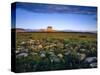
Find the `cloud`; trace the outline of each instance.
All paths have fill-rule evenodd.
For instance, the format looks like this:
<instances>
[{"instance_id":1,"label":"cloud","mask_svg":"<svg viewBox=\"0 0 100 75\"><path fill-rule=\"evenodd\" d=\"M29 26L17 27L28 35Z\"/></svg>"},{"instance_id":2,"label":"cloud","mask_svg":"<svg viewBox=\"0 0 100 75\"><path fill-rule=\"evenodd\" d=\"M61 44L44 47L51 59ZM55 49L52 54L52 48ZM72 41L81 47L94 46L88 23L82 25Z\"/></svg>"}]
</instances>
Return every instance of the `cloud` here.
<instances>
[{"instance_id":1,"label":"cloud","mask_svg":"<svg viewBox=\"0 0 100 75\"><path fill-rule=\"evenodd\" d=\"M52 4L48 4L34 3L23 3L17 2L16 4L16 8L20 8L28 11L39 13L62 13L67 14L68 13L81 14L86 14L88 15L95 14L96 16L97 12L97 7L81 6L69 5L62 5Z\"/></svg>"}]
</instances>

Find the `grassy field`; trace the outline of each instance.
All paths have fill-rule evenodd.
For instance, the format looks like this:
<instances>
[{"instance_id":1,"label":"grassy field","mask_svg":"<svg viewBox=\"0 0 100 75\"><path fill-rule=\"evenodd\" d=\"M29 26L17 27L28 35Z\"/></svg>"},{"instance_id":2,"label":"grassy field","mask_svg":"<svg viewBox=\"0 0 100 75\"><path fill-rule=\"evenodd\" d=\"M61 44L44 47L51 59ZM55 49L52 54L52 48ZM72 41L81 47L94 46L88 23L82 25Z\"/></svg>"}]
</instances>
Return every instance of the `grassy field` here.
<instances>
[{"instance_id":1,"label":"grassy field","mask_svg":"<svg viewBox=\"0 0 100 75\"><path fill-rule=\"evenodd\" d=\"M88 68L96 68L97 66L97 34L89 33L84 33L66 32L68 33L62 32L17 32L16 35L16 68L16 72L25 72L42 71L59 70L73 69ZM90 62L90 61L88 62L89 59L92 60L90 59L94 60Z\"/></svg>"},{"instance_id":2,"label":"grassy field","mask_svg":"<svg viewBox=\"0 0 100 75\"><path fill-rule=\"evenodd\" d=\"M59 39L70 39L68 40L72 39L73 41L73 39L78 40L92 40L90 41L98 39L97 38L97 34L89 33L77 33L79 32L76 33L72 32L74 33L68 32L20 32L16 34L18 35L16 36L17 40L22 40L33 39L37 40L35 39L43 39L47 38L54 39L52 38Z\"/></svg>"}]
</instances>

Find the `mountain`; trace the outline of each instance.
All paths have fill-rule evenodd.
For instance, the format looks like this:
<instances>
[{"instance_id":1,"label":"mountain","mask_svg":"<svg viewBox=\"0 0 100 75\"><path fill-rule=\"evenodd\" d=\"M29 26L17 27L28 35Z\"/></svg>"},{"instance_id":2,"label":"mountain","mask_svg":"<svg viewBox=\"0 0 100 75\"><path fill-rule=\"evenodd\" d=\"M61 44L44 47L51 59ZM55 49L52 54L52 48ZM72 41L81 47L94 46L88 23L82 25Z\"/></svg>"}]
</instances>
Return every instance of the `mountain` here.
<instances>
[{"instance_id":1,"label":"mountain","mask_svg":"<svg viewBox=\"0 0 100 75\"><path fill-rule=\"evenodd\" d=\"M26 32L26 30L21 28L16 28L16 32Z\"/></svg>"},{"instance_id":2,"label":"mountain","mask_svg":"<svg viewBox=\"0 0 100 75\"><path fill-rule=\"evenodd\" d=\"M48 32L48 30L46 29L26 29L20 28L16 28L16 32ZM97 31L81 31L69 30L53 30L49 32L76 32L89 33L97 33Z\"/></svg>"},{"instance_id":3,"label":"mountain","mask_svg":"<svg viewBox=\"0 0 100 75\"><path fill-rule=\"evenodd\" d=\"M97 33L97 31L85 31L73 30L61 30L61 32L77 32L88 33Z\"/></svg>"},{"instance_id":4,"label":"mountain","mask_svg":"<svg viewBox=\"0 0 100 75\"><path fill-rule=\"evenodd\" d=\"M16 32L36 32L45 31L45 29L26 29L20 28L16 28Z\"/></svg>"}]
</instances>

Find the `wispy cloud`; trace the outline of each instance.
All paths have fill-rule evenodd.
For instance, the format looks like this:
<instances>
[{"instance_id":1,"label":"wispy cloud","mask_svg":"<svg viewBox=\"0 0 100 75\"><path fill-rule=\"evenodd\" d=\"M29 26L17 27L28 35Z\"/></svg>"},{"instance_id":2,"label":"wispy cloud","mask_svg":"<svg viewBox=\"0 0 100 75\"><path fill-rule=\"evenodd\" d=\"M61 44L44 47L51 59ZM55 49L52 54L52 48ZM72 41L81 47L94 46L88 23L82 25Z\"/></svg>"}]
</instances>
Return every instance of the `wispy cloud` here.
<instances>
[{"instance_id":1,"label":"wispy cloud","mask_svg":"<svg viewBox=\"0 0 100 75\"><path fill-rule=\"evenodd\" d=\"M39 13L62 13L66 14L69 13L82 14L86 14L91 15L92 14L97 15L97 7L81 6L69 5L61 5L47 4L33 3L16 3L16 8L20 8L28 11Z\"/></svg>"}]
</instances>

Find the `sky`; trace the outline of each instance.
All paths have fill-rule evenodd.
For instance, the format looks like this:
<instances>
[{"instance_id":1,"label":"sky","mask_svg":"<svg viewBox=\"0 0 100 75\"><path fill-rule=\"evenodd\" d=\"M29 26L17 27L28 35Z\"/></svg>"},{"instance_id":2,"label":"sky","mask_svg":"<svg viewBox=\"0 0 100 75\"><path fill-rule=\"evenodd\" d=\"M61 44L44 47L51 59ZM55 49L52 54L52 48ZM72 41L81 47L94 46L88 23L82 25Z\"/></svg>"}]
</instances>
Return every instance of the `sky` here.
<instances>
[{"instance_id":1,"label":"sky","mask_svg":"<svg viewBox=\"0 0 100 75\"><path fill-rule=\"evenodd\" d=\"M33 29L46 29L48 25L49 26L52 26L54 30L67 30L84 31L97 31L97 8L95 7L78 6L70 5L71 6L67 5L61 5L47 4L31 3L16 3L16 28ZM15 20L13 20L12 24L14 25Z\"/></svg>"}]
</instances>

